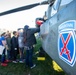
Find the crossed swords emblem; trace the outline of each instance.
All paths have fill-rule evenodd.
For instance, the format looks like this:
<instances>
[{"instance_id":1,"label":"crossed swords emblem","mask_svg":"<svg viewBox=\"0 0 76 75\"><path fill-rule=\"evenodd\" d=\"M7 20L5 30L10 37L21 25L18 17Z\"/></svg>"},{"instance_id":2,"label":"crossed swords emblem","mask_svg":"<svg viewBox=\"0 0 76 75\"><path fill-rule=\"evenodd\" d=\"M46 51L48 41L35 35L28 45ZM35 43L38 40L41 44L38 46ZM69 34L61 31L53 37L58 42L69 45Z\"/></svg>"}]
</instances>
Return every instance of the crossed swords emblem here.
<instances>
[{"instance_id":1,"label":"crossed swords emblem","mask_svg":"<svg viewBox=\"0 0 76 75\"><path fill-rule=\"evenodd\" d=\"M60 34L61 39L63 44L63 48L61 48L61 50L60 55L64 54L63 53L67 55L69 61L71 61L70 52L70 50L68 50L67 46L71 37L71 33L69 33L65 41L64 38L62 34Z\"/></svg>"}]
</instances>

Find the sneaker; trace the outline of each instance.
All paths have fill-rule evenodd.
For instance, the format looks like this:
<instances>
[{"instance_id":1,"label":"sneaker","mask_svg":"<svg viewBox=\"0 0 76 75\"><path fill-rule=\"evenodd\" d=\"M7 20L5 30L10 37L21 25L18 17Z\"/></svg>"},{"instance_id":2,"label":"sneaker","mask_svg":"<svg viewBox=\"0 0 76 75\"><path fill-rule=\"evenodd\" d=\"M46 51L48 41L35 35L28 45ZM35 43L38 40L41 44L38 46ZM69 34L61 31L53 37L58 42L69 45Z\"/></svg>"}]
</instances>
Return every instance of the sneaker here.
<instances>
[{"instance_id":1,"label":"sneaker","mask_svg":"<svg viewBox=\"0 0 76 75\"><path fill-rule=\"evenodd\" d=\"M11 61L10 60L6 60L3 62L7 63Z\"/></svg>"},{"instance_id":2,"label":"sneaker","mask_svg":"<svg viewBox=\"0 0 76 75\"><path fill-rule=\"evenodd\" d=\"M23 61L19 61L19 63L25 63Z\"/></svg>"},{"instance_id":3,"label":"sneaker","mask_svg":"<svg viewBox=\"0 0 76 75\"><path fill-rule=\"evenodd\" d=\"M19 63L16 61L11 61L14 63Z\"/></svg>"},{"instance_id":4,"label":"sneaker","mask_svg":"<svg viewBox=\"0 0 76 75\"><path fill-rule=\"evenodd\" d=\"M1 67L2 66L6 67L8 65L5 63L1 63Z\"/></svg>"},{"instance_id":5,"label":"sneaker","mask_svg":"<svg viewBox=\"0 0 76 75\"><path fill-rule=\"evenodd\" d=\"M36 65L35 63L31 68L30 66L31 69L37 66Z\"/></svg>"}]
</instances>

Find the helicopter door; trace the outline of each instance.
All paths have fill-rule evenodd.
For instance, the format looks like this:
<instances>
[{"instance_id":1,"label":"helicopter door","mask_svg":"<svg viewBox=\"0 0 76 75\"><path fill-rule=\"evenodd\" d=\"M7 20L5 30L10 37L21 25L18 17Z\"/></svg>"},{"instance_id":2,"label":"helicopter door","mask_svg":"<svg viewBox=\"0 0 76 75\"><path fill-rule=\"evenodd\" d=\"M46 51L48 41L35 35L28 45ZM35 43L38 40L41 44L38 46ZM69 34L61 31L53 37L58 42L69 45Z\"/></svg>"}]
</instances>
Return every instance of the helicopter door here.
<instances>
[{"instance_id":1,"label":"helicopter door","mask_svg":"<svg viewBox=\"0 0 76 75\"><path fill-rule=\"evenodd\" d=\"M60 5L59 10L63 8L68 4L72 2L74 0L68 0L64 1L66 0L61 0L61 1Z\"/></svg>"}]
</instances>

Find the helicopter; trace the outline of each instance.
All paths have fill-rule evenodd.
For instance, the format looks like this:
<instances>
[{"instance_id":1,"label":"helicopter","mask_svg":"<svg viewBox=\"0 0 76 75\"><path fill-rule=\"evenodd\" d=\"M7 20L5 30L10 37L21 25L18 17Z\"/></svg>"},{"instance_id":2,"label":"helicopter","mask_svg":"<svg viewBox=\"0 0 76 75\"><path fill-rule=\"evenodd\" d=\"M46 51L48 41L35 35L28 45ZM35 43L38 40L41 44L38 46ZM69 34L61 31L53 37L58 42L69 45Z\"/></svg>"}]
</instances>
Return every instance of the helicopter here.
<instances>
[{"instance_id":1,"label":"helicopter","mask_svg":"<svg viewBox=\"0 0 76 75\"><path fill-rule=\"evenodd\" d=\"M76 6L76 0L68 0L68 3L63 5L63 1L62 3L63 0L56 0L54 4L52 4L54 5L50 7L50 4L48 8L48 9L46 13L48 14L46 15L48 19L46 22L41 25L41 29L42 41L42 45L46 53L60 65L58 66L61 66L64 71L69 75L76 75L76 70L75 72L76 66L76 47L75 49L76 45L76 13L75 15L76 9L75 10Z\"/></svg>"},{"instance_id":2,"label":"helicopter","mask_svg":"<svg viewBox=\"0 0 76 75\"><path fill-rule=\"evenodd\" d=\"M39 3L37 3L21 7L10 10L0 13L0 16L2 16L10 14L21 11L30 9L36 6L41 5L48 4L48 9L46 11L45 15L46 17L44 22L44 19L40 18L39 19L38 17L36 22L38 26L39 24L40 28L40 32L42 40L41 39L42 43L42 46L44 50L58 65L64 70L67 75L76 75L76 12L75 14L76 10L76 0L66 0L68 1L62 0L49 0Z\"/></svg>"}]
</instances>

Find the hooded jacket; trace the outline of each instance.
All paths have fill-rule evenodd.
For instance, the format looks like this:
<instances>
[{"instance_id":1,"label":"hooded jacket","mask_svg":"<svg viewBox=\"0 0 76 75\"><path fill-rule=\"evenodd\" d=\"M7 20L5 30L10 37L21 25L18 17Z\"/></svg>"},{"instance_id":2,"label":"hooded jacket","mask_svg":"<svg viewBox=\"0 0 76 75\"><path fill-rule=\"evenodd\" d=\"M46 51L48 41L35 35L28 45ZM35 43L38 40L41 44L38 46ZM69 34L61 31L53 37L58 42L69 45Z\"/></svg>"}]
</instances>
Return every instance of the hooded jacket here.
<instances>
[{"instance_id":1,"label":"hooded jacket","mask_svg":"<svg viewBox=\"0 0 76 75\"><path fill-rule=\"evenodd\" d=\"M30 28L29 30L29 27L26 31L26 35L23 35L26 37L26 41L24 45L24 46L28 46L28 47L32 46L37 43L36 40L35 35L34 34L40 31L40 28Z\"/></svg>"}]
</instances>

